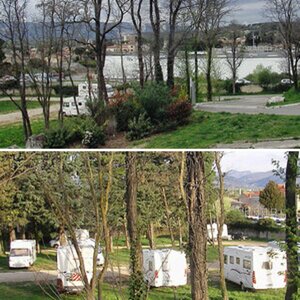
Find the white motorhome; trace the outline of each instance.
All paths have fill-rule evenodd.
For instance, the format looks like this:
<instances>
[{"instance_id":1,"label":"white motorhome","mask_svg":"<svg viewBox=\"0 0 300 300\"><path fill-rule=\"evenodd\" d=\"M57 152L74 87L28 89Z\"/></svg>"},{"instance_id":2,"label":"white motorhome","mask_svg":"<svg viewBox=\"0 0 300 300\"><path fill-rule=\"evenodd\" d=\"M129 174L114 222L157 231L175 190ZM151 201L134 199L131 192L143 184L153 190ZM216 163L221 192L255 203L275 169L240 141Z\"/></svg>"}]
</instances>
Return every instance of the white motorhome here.
<instances>
[{"instance_id":1,"label":"white motorhome","mask_svg":"<svg viewBox=\"0 0 300 300\"><path fill-rule=\"evenodd\" d=\"M151 286L157 287L168 286L179 286L187 284L187 263L185 253L178 251L170 249L166 249L156 250L145 249L143 252L143 264L144 280Z\"/></svg>"},{"instance_id":2,"label":"white motorhome","mask_svg":"<svg viewBox=\"0 0 300 300\"><path fill-rule=\"evenodd\" d=\"M33 264L36 260L36 241L34 240L15 240L11 242L10 246L9 263L9 267L12 268L28 268L33 265Z\"/></svg>"},{"instance_id":3,"label":"white motorhome","mask_svg":"<svg viewBox=\"0 0 300 300\"><path fill-rule=\"evenodd\" d=\"M80 265L78 256L74 246L75 245L69 244L66 246L59 246L57 249L57 268L58 272L57 283L57 287L58 291L63 292L65 291L70 292L78 292L82 291L84 287L84 283L82 279L82 275L80 269ZM90 281L92 277L93 267L93 259L94 247L90 245L83 243L79 244L84 263L84 264L88 281Z\"/></svg>"},{"instance_id":4,"label":"white motorhome","mask_svg":"<svg viewBox=\"0 0 300 300\"><path fill-rule=\"evenodd\" d=\"M284 288L286 285L286 277L287 265L285 252L271 247L229 246L231 247L224 247L224 264L225 278L241 286L242 289L248 288L249 289L261 289Z\"/></svg>"},{"instance_id":5,"label":"white motorhome","mask_svg":"<svg viewBox=\"0 0 300 300\"><path fill-rule=\"evenodd\" d=\"M78 85L78 97L76 97L77 106L78 106L79 115L84 115L88 114L87 102L91 99L95 98L97 95L97 89L98 85L96 84L91 84L89 87L89 83L82 83ZM75 104L74 97L68 97L63 99L63 113L67 116L74 116L78 115L77 109ZM114 96L114 91L112 87L112 86L107 84L106 87L109 99L110 98Z\"/></svg>"},{"instance_id":6,"label":"white motorhome","mask_svg":"<svg viewBox=\"0 0 300 300\"><path fill-rule=\"evenodd\" d=\"M207 231L208 237L211 241L213 239L216 240L217 238L218 232L217 225L216 223L212 223L207 225ZM228 234L228 228L226 224L224 224L223 227L222 235L222 239L226 239L231 240L231 235Z\"/></svg>"}]
</instances>

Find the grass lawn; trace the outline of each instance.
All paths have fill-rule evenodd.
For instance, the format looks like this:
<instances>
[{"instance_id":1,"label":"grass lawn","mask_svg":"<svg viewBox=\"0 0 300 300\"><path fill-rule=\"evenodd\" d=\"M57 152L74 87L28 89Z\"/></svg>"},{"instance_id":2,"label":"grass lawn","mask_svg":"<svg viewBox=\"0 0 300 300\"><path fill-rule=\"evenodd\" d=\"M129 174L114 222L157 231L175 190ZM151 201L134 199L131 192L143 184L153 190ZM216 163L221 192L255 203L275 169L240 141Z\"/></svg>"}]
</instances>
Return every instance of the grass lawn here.
<instances>
[{"instance_id":1,"label":"grass lawn","mask_svg":"<svg viewBox=\"0 0 300 300\"><path fill-rule=\"evenodd\" d=\"M0 284L0 295L5 295L5 299L10 300L35 300L50 299L50 295L54 296L49 286L44 286L44 288L49 294L49 295L45 295L40 287L36 285L28 283L16 283L14 284ZM228 283L229 299L234 300L280 300L284 299L284 290L274 290L251 292L253 291L244 292L240 291L238 287ZM185 287L173 288L155 288L151 289L148 299L151 300L175 300L173 299L182 300L186 300L191 299L190 290L190 286L183 286ZM128 291L127 286L123 286L119 289L115 288L108 284L104 284L104 289L103 296L105 300L128 299ZM211 300L221 300L221 293L216 283L209 282L209 296ZM84 299L83 295L63 295L60 299L75 300ZM56 296L54 299L58 299Z\"/></svg>"},{"instance_id":2,"label":"grass lawn","mask_svg":"<svg viewBox=\"0 0 300 300\"><path fill-rule=\"evenodd\" d=\"M56 252L54 251L46 251L48 252L41 253L37 255L37 259L33 266L29 270L35 271L38 270L56 270ZM0 272L6 272L11 271L8 266L8 256L0 255ZM12 271L23 271L27 269L25 269L15 269Z\"/></svg>"},{"instance_id":3,"label":"grass lawn","mask_svg":"<svg viewBox=\"0 0 300 300\"><path fill-rule=\"evenodd\" d=\"M0 114L5 114L10 113L15 111L19 111L19 110L13 102L9 100L5 101L7 100L4 101L0 101ZM27 107L28 109L39 108L41 107L38 101L28 101L27 103ZM18 102L16 103L20 105L21 102L19 101L15 101Z\"/></svg>"},{"instance_id":4,"label":"grass lawn","mask_svg":"<svg viewBox=\"0 0 300 300\"><path fill-rule=\"evenodd\" d=\"M255 142L261 139L265 139L289 137L297 139L300 138L300 116L280 116L259 114L259 115L232 114L228 113L211 113L198 111L193 113L191 121L188 125L181 127L174 131L160 134L132 143L135 147L152 148L171 148L175 149L198 148L209 148L218 143L232 143L236 141L248 141Z\"/></svg>"}]
</instances>

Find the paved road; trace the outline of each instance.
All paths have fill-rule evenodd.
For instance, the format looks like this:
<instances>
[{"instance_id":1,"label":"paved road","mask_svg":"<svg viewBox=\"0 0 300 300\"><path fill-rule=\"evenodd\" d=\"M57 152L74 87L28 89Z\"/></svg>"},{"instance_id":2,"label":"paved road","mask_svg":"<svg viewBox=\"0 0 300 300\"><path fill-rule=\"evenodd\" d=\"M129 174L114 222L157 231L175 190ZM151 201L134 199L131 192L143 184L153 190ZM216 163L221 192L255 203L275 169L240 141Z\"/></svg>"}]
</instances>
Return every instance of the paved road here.
<instances>
[{"instance_id":1,"label":"paved road","mask_svg":"<svg viewBox=\"0 0 300 300\"><path fill-rule=\"evenodd\" d=\"M16 123L21 121L22 120L22 116L20 111L15 111L17 112L14 112L6 114L0 114L0 125L3 125ZM40 108L37 108L33 109L29 109L28 111L31 119L36 118L43 115L42 109ZM59 105L57 104L53 105L51 105L51 115L53 114L57 114L57 113L59 110Z\"/></svg>"},{"instance_id":2,"label":"paved road","mask_svg":"<svg viewBox=\"0 0 300 300\"><path fill-rule=\"evenodd\" d=\"M246 96L224 97L223 99L229 98L231 99L236 98L237 100L222 101L214 102L210 102L200 103L196 104L195 109L210 112L226 112L233 113L256 114L262 113L264 114L287 115L300 115L300 103L286 106L279 107L275 107L267 108L266 106L267 100L275 96L273 95L256 95L254 96Z\"/></svg>"}]
</instances>

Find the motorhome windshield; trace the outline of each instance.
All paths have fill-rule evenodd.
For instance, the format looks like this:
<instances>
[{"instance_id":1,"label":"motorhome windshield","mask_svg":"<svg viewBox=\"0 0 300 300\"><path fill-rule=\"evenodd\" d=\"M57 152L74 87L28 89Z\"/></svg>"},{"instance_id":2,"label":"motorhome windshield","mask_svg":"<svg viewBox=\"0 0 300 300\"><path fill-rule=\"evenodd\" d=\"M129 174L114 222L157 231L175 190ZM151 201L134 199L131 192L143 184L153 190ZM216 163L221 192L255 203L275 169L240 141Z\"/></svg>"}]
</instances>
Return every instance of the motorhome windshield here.
<instances>
[{"instance_id":1,"label":"motorhome windshield","mask_svg":"<svg viewBox=\"0 0 300 300\"><path fill-rule=\"evenodd\" d=\"M10 256L29 256L30 253L29 249L11 249L10 254Z\"/></svg>"}]
</instances>

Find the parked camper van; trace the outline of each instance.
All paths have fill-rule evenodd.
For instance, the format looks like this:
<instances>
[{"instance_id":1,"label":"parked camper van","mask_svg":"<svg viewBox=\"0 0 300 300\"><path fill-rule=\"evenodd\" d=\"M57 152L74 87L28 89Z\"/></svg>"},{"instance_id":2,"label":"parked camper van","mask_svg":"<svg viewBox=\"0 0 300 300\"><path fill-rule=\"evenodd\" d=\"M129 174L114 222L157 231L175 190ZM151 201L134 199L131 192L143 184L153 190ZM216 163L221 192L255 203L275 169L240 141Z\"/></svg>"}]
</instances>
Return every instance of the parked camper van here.
<instances>
[{"instance_id":1,"label":"parked camper van","mask_svg":"<svg viewBox=\"0 0 300 300\"><path fill-rule=\"evenodd\" d=\"M70 292L77 292L81 291L84 287L84 283L82 279L82 275L80 271L80 268L78 256L74 246L70 244L66 246L59 246L57 249L57 266L58 272L57 283L57 287L58 291L63 292L65 291ZM93 267L93 257L94 247L90 245L84 243L80 243L80 248L84 262L87 277L90 282L92 277Z\"/></svg>"},{"instance_id":2,"label":"parked camper van","mask_svg":"<svg viewBox=\"0 0 300 300\"><path fill-rule=\"evenodd\" d=\"M29 268L36 260L36 241L34 240L15 240L11 242L10 246L9 263L9 267L12 268Z\"/></svg>"},{"instance_id":3,"label":"parked camper van","mask_svg":"<svg viewBox=\"0 0 300 300\"><path fill-rule=\"evenodd\" d=\"M77 106L78 106L79 115L84 115L88 114L88 109L87 104L88 100L97 96L97 89L98 85L96 84L91 84L89 87L88 83L83 83L78 85L78 97L76 97ZM75 104L74 97L63 98L63 113L67 116L74 116L78 115L77 109ZM107 92L109 98L114 96L114 91L111 85L106 85Z\"/></svg>"},{"instance_id":4,"label":"parked camper van","mask_svg":"<svg viewBox=\"0 0 300 300\"><path fill-rule=\"evenodd\" d=\"M214 223L212 224L208 224L207 227L208 238L211 240L213 239L216 240L218 232L217 225L218 224ZM232 239L231 235L228 234L228 228L226 224L223 225L222 239L226 239L230 240Z\"/></svg>"},{"instance_id":5,"label":"parked camper van","mask_svg":"<svg viewBox=\"0 0 300 300\"><path fill-rule=\"evenodd\" d=\"M228 247L224 247L224 264L225 278L241 286L242 289L246 288L253 289L261 289L284 288L286 285L286 275L287 265L285 252L271 247L261 247L232 246Z\"/></svg>"},{"instance_id":6,"label":"parked camper van","mask_svg":"<svg viewBox=\"0 0 300 300\"><path fill-rule=\"evenodd\" d=\"M187 265L185 253L169 249L153 250L146 249L148 250L143 250L143 262L144 280L151 286L157 287L168 286L179 286L187 284Z\"/></svg>"}]
</instances>

